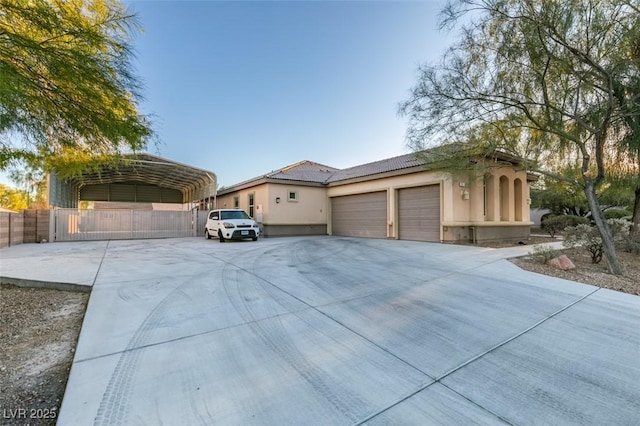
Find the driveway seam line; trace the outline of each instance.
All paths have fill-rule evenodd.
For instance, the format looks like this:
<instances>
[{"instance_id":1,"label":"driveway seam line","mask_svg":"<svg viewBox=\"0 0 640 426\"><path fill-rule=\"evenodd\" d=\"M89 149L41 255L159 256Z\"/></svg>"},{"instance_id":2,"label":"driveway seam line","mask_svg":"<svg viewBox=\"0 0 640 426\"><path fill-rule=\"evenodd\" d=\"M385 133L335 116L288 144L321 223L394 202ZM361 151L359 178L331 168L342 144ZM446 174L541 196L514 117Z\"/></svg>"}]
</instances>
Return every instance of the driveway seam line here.
<instances>
[{"instance_id":1,"label":"driveway seam line","mask_svg":"<svg viewBox=\"0 0 640 426\"><path fill-rule=\"evenodd\" d=\"M107 253L108 248L111 240L108 240L101 260L99 265L92 283L91 285L92 289L96 282L100 272Z\"/></svg>"},{"instance_id":2,"label":"driveway seam line","mask_svg":"<svg viewBox=\"0 0 640 426\"><path fill-rule=\"evenodd\" d=\"M555 312L549 315L526 329L502 342L495 345L482 353L475 356L456 367L448 371L435 380L438 382L457 371L463 368L491 352L505 345L523 335L547 321L589 297L600 290L600 288L596 288L596 289Z\"/></svg>"},{"instance_id":3,"label":"driveway seam line","mask_svg":"<svg viewBox=\"0 0 640 426\"><path fill-rule=\"evenodd\" d=\"M256 274L255 273L233 263L219 258L213 255L209 255L209 256L217 259L227 264L237 268L251 275L273 287L296 300L325 317L344 328L355 335L366 341L404 364L414 369L428 378L432 380L436 379L407 361L394 354L387 349L374 342L373 341L343 324L318 308L312 305L307 302L266 279Z\"/></svg>"},{"instance_id":4,"label":"driveway seam line","mask_svg":"<svg viewBox=\"0 0 640 426\"><path fill-rule=\"evenodd\" d=\"M178 337L171 339L130 348L126 348L120 351L108 353L73 361L73 363L81 363L125 353L162 345L208 334L229 330L234 328L257 323L288 315L294 315L301 311L293 311L295 312L290 312L279 314L272 316L238 324L231 325L213 330L210 330L183 336Z\"/></svg>"},{"instance_id":5,"label":"driveway seam line","mask_svg":"<svg viewBox=\"0 0 640 426\"><path fill-rule=\"evenodd\" d=\"M584 300L600 290L600 288L596 288L595 290L585 295L543 319L519 333L504 341L495 345L482 353L475 356L439 377L435 378L434 382L420 388L414 392L379 411L358 422L353 426L358 426L372 419L421 392L433 384L438 383L472 403L487 412L505 422L511 424L507 420L488 409L477 403L468 397L451 388L440 381L488 354L493 351L505 345L521 336L568 309Z\"/></svg>"},{"instance_id":6,"label":"driveway seam line","mask_svg":"<svg viewBox=\"0 0 640 426\"><path fill-rule=\"evenodd\" d=\"M435 384L439 384L458 395L464 399L468 401L482 410L487 412L492 415L501 420L507 424L512 425L509 421L488 409L480 405L474 401L454 390L450 388L444 384L437 381L432 382L427 384L420 387L416 390L395 402L384 409L370 415L354 424L352 426L359 426L371 420L381 414L387 411L409 399L420 393Z\"/></svg>"}]
</instances>

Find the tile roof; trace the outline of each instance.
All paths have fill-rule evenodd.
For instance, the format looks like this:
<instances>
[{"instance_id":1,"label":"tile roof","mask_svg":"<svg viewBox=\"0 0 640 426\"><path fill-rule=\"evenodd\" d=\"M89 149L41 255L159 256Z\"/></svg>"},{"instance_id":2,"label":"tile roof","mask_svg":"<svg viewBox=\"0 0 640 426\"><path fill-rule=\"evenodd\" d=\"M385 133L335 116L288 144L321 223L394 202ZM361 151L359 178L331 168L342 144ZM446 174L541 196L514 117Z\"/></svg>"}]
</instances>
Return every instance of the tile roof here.
<instances>
[{"instance_id":1,"label":"tile roof","mask_svg":"<svg viewBox=\"0 0 640 426\"><path fill-rule=\"evenodd\" d=\"M418 159L414 153L412 153L377 161L340 170L338 170L326 181L327 183L362 177L374 175L388 172L411 168L422 165L424 165L424 160Z\"/></svg>"},{"instance_id":2,"label":"tile roof","mask_svg":"<svg viewBox=\"0 0 640 426\"><path fill-rule=\"evenodd\" d=\"M241 187L251 186L251 184L266 180L285 180L327 185L333 183L391 172L411 169L420 166L428 166L425 170L440 167L457 154L465 150L463 145L456 143L424 150L419 153L411 153L343 169L339 169L306 160L293 164L252 179L221 189L221 193L229 193ZM500 151L492 151L491 156L498 159L511 162L518 161L515 157ZM479 154L468 151L469 156L488 155L490 154Z\"/></svg>"},{"instance_id":3,"label":"tile roof","mask_svg":"<svg viewBox=\"0 0 640 426\"><path fill-rule=\"evenodd\" d=\"M320 184L326 184L354 178L363 177L382 173L410 168L424 164L422 160L417 159L414 154L406 154L400 156L356 166L345 169L339 169L314 162L306 160L296 163L257 177L226 187L220 188L219 193L224 194L235 190L240 187L248 185L265 179L274 180L283 180L304 182Z\"/></svg>"},{"instance_id":4,"label":"tile roof","mask_svg":"<svg viewBox=\"0 0 640 426\"><path fill-rule=\"evenodd\" d=\"M272 172L265 175L265 177L273 179L290 180L294 180L306 182L312 182L323 183L327 181L333 173L337 172L339 169L306 160L295 164L287 166L281 169Z\"/></svg>"}]
</instances>

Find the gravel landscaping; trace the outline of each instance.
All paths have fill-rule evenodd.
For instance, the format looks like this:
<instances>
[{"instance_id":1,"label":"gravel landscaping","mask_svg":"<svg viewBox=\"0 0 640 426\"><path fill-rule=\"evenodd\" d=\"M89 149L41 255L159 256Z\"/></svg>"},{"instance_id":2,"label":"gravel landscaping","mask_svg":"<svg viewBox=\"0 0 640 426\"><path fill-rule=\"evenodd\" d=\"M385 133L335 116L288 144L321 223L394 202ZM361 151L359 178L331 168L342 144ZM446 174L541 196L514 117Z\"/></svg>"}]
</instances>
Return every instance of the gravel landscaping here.
<instances>
[{"instance_id":1,"label":"gravel landscaping","mask_svg":"<svg viewBox=\"0 0 640 426\"><path fill-rule=\"evenodd\" d=\"M524 270L583 283L636 295L640 295L640 256L618 250L617 254L625 269L624 275L620 276L613 275L609 273L606 260L602 260L599 264L592 264L590 254L583 248L576 248L572 249L561 249L559 253L566 254L576 267L574 270L564 271L536 261L529 256L510 260Z\"/></svg>"},{"instance_id":2,"label":"gravel landscaping","mask_svg":"<svg viewBox=\"0 0 640 426\"><path fill-rule=\"evenodd\" d=\"M0 360L0 409L2 425L55 425L66 384L89 295L84 293L36 288L25 288L3 285L0 288L0 341L2 341L2 356Z\"/></svg>"}]
</instances>

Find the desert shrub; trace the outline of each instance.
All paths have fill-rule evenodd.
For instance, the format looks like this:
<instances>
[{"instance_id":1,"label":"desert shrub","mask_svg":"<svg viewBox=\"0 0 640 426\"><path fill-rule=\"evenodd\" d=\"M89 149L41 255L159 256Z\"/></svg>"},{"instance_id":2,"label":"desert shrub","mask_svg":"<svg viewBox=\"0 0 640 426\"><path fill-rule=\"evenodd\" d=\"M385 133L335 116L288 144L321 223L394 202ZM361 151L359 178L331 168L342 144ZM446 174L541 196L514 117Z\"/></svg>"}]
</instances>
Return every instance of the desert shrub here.
<instances>
[{"instance_id":1,"label":"desert shrub","mask_svg":"<svg viewBox=\"0 0 640 426\"><path fill-rule=\"evenodd\" d=\"M611 209L603 212L605 218L608 219L619 219L623 218L630 217L632 216L632 212L629 210L625 209L621 210L617 209Z\"/></svg>"},{"instance_id":2,"label":"desert shrub","mask_svg":"<svg viewBox=\"0 0 640 426\"><path fill-rule=\"evenodd\" d=\"M588 224L590 223L590 219L586 217L573 215L566 215L565 217L568 224L567 226L576 226L580 224Z\"/></svg>"},{"instance_id":3,"label":"desert shrub","mask_svg":"<svg viewBox=\"0 0 640 426\"><path fill-rule=\"evenodd\" d=\"M603 252L603 245L599 230L594 226L586 224L578 224L580 225L565 227L563 245L566 247L583 247L590 253L591 257L592 263L597 264L602 260ZM611 230L614 242L619 242L624 240L629 233L630 223L623 219L608 219L608 223Z\"/></svg>"},{"instance_id":4,"label":"desert shrub","mask_svg":"<svg viewBox=\"0 0 640 426\"><path fill-rule=\"evenodd\" d=\"M537 245L533 246L532 250L528 253L532 260L542 264L546 264L550 260L558 256L560 251L547 246L541 245Z\"/></svg>"},{"instance_id":5,"label":"desert shrub","mask_svg":"<svg viewBox=\"0 0 640 426\"><path fill-rule=\"evenodd\" d=\"M558 232L563 230L569 226L576 226L580 224L589 223L589 219L580 216L568 215L560 215L556 216L548 216L545 220L541 222L541 228L549 234L553 239Z\"/></svg>"},{"instance_id":6,"label":"desert shrub","mask_svg":"<svg viewBox=\"0 0 640 426\"><path fill-rule=\"evenodd\" d=\"M612 233L613 237L616 241L626 238L629 234L631 226L631 222L621 218L611 219L607 220Z\"/></svg>"},{"instance_id":7,"label":"desert shrub","mask_svg":"<svg viewBox=\"0 0 640 426\"><path fill-rule=\"evenodd\" d=\"M592 263L597 264L602 260L603 250L602 240L598 228L585 224L580 224L576 226L570 226L565 229L563 245L567 247L582 247L590 252Z\"/></svg>"},{"instance_id":8,"label":"desert shrub","mask_svg":"<svg viewBox=\"0 0 640 426\"><path fill-rule=\"evenodd\" d=\"M540 221L541 224L545 222L549 218L557 216L557 215L551 212L547 213L546 213L541 216Z\"/></svg>"},{"instance_id":9,"label":"desert shrub","mask_svg":"<svg viewBox=\"0 0 640 426\"><path fill-rule=\"evenodd\" d=\"M640 233L634 232L629 235L620 242L620 247L623 251L637 255L640 255Z\"/></svg>"},{"instance_id":10,"label":"desert shrub","mask_svg":"<svg viewBox=\"0 0 640 426\"><path fill-rule=\"evenodd\" d=\"M541 229L548 233L552 238L555 238L556 233L562 230L567 226L567 222L564 215L558 216L547 216L541 223Z\"/></svg>"}]
</instances>

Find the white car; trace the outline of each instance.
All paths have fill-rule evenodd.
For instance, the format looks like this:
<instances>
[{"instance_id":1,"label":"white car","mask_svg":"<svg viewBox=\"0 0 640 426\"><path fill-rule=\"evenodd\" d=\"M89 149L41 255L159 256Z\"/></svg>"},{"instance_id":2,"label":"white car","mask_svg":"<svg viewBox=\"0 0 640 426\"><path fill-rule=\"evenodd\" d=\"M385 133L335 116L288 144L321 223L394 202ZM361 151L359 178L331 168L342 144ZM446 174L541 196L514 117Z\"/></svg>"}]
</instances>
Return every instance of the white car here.
<instances>
[{"instance_id":1,"label":"white car","mask_svg":"<svg viewBox=\"0 0 640 426\"><path fill-rule=\"evenodd\" d=\"M207 220L205 227L205 235L208 240L217 235L221 243L228 239L246 239L250 238L254 241L257 241L260 231L259 225L245 212L240 209L219 209L210 211Z\"/></svg>"}]
</instances>

